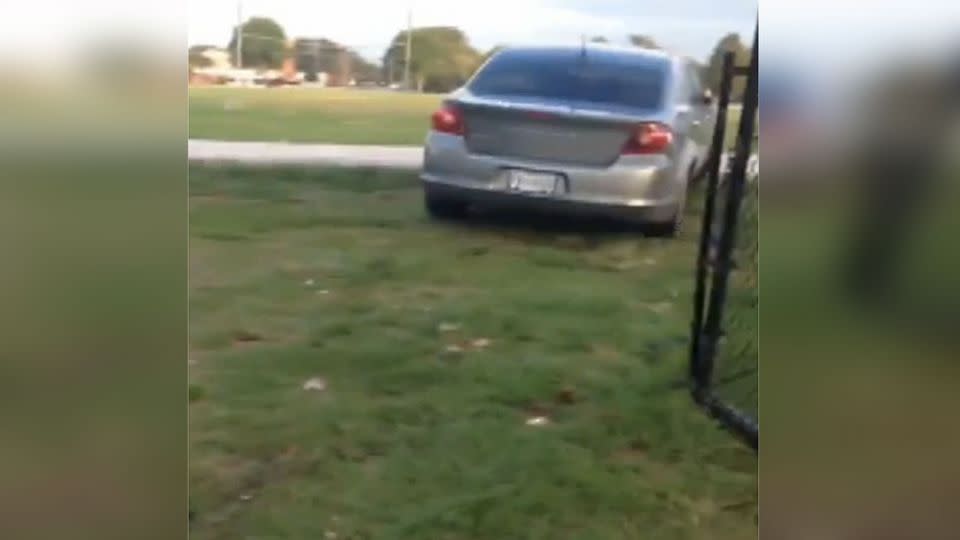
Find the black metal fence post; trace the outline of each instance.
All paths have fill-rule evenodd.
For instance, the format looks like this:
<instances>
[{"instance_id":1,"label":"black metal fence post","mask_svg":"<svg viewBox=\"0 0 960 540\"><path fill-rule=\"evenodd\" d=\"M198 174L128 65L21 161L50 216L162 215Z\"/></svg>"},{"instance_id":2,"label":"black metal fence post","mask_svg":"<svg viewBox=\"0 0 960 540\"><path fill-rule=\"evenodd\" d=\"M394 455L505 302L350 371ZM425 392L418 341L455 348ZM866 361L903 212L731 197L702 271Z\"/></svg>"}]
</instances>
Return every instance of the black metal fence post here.
<instances>
[{"instance_id":1,"label":"black metal fence post","mask_svg":"<svg viewBox=\"0 0 960 540\"><path fill-rule=\"evenodd\" d=\"M708 388L710 384L711 371L700 353L701 336L704 305L707 289L707 267L717 191L719 183L721 160L726 133L727 111L732 83L734 56L733 52L726 52L723 58L716 119L712 141L711 152L708 158L705 203L696 266L693 319L691 331L690 364L690 376L695 390Z\"/></svg>"},{"instance_id":2,"label":"black metal fence post","mask_svg":"<svg viewBox=\"0 0 960 540\"><path fill-rule=\"evenodd\" d=\"M723 144L724 126L715 127L704 219L698 254L690 353L690 373L693 399L709 414L754 450L758 450L758 425L756 420L718 399L714 393L713 373L722 332L722 326L732 263L732 253L736 241L737 223L746 180L747 163L749 159L758 105L758 27L756 28L749 67L744 71L742 67L732 67L732 54L725 55L720 101L718 108L718 123L725 120L731 82L733 76L746 75L747 81L733 160L727 185L723 219L715 258L712 265L708 260L720 173L719 168ZM707 276L708 266L712 266L712 275Z\"/></svg>"}]
</instances>

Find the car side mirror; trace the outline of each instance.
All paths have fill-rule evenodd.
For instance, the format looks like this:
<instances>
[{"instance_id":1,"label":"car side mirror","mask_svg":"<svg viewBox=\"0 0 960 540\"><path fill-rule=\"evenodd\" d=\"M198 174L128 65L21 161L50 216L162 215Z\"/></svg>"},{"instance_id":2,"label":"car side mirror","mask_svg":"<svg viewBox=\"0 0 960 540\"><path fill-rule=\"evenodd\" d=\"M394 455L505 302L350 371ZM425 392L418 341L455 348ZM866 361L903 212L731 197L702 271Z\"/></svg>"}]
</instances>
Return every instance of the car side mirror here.
<instances>
[{"instance_id":1,"label":"car side mirror","mask_svg":"<svg viewBox=\"0 0 960 540\"><path fill-rule=\"evenodd\" d=\"M706 105L712 105L714 98L711 89L705 89L701 96L702 103Z\"/></svg>"}]
</instances>

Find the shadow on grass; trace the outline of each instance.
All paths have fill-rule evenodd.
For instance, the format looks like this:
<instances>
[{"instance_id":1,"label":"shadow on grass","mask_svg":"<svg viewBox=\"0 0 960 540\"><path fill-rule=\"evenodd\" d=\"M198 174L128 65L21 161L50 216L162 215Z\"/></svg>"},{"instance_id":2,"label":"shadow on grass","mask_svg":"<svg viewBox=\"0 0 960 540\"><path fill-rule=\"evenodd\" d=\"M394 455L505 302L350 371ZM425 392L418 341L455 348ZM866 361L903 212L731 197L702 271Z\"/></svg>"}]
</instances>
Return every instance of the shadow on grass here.
<instances>
[{"instance_id":1,"label":"shadow on grass","mask_svg":"<svg viewBox=\"0 0 960 540\"><path fill-rule=\"evenodd\" d=\"M462 218L444 220L443 223L453 226L500 233L512 236L520 235L521 239L529 243L543 241L556 246L556 240L568 240L559 242L560 248L573 237L579 237L584 241L578 246L566 246L588 249L600 247L604 242L631 239L646 238L652 241L670 241L657 235L655 227L649 224L599 216L582 216L538 210L478 207L471 208L468 214ZM696 210L688 209L685 214L687 221Z\"/></svg>"}]
</instances>

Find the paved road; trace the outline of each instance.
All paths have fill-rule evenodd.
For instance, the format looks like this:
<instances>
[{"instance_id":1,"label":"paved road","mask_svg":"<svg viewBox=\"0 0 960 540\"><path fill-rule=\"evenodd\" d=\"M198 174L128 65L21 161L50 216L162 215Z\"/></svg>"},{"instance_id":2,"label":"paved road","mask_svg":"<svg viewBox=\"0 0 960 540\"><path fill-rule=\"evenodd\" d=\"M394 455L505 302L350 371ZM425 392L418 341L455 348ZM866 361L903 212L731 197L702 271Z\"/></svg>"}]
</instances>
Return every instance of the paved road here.
<instances>
[{"instance_id":1,"label":"paved road","mask_svg":"<svg viewBox=\"0 0 960 540\"><path fill-rule=\"evenodd\" d=\"M276 164L322 165L357 167L375 167L412 170L418 170L422 164L422 146L382 146L360 145L300 144L277 142L241 142L192 139L188 141L188 157L190 161L229 163L266 166ZM755 178L759 173L759 161L755 153L748 164L748 175ZM728 156L724 156L724 169L726 166Z\"/></svg>"},{"instance_id":2,"label":"paved road","mask_svg":"<svg viewBox=\"0 0 960 540\"><path fill-rule=\"evenodd\" d=\"M345 166L352 167L377 167L416 170L422 166L422 146L375 146L319 144L300 144L277 142L239 142L190 139L188 143L188 159L192 161L247 164L253 165L291 164Z\"/></svg>"}]
</instances>

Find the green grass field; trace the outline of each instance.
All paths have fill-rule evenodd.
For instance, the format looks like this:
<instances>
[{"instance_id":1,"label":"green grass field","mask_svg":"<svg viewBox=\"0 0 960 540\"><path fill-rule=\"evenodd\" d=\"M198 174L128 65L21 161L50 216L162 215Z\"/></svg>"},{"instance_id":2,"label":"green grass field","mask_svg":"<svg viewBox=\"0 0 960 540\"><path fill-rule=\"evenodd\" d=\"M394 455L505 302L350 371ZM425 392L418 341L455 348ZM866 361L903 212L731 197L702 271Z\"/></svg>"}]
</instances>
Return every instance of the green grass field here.
<instances>
[{"instance_id":1,"label":"green grass field","mask_svg":"<svg viewBox=\"0 0 960 540\"><path fill-rule=\"evenodd\" d=\"M436 94L414 94L374 90L357 90L334 88L283 88L273 89L198 87L189 89L189 138L243 141L278 141L353 144L422 145L429 126L430 115L438 106L443 96ZM730 108L727 141L732 143L740 108Z\"/></svg>"},{"instance_id":2,"label":"green grass field","mask_svg":"<svg viewBox=\"0 0 960 540\"><path fill-rule=\"evenodd\" d=\"M247 141L321 142L347 144L422 145L429 124L429 118L440 102L442 96L433 94L416 94L370 90L297 88L261 89L231 88L190 88L189 93L189 137L194 138Z\"/></svg>"},{"instance_id":3,"label":"green grass field","mask_svg":"<svg viewBox=\"0 0 960 540\"><path fill-rule=\"evenodd\" d=\"M417 181L413 174L343 170L190 168L190 497L192 538L485 539L744 539L757 537L757 461L701 415L683 389L695 243L693 231L674 241L642 238L635 233L477 218L453 225L431 222L423 213ZM302 388L312 377L324 380L323 391ZM689 230L696 231L696 208L690 208ZM527 425L535 416L548 419L545 425Z\"/></svg>"}]
</instances>

